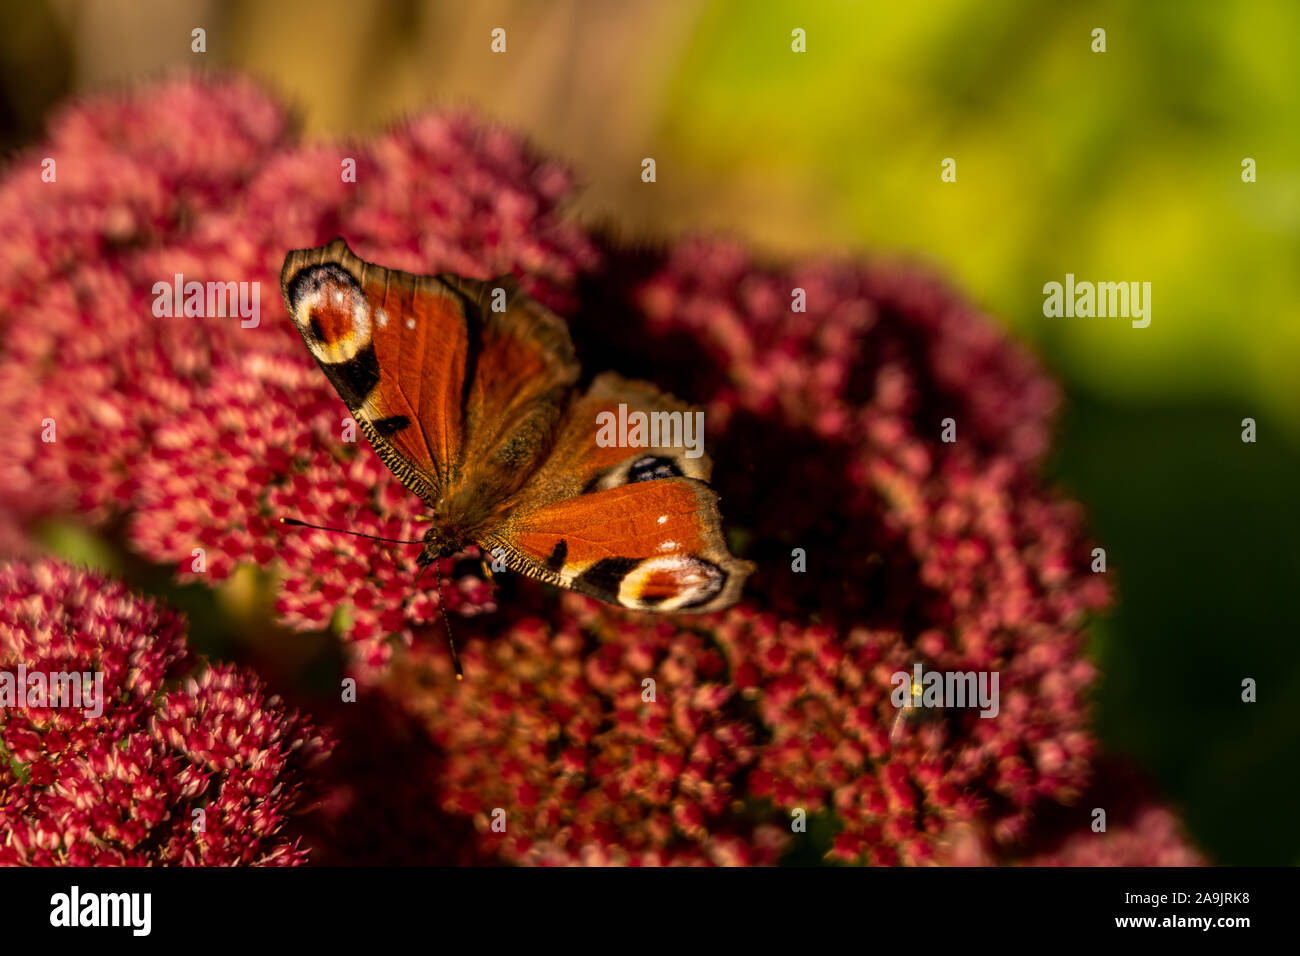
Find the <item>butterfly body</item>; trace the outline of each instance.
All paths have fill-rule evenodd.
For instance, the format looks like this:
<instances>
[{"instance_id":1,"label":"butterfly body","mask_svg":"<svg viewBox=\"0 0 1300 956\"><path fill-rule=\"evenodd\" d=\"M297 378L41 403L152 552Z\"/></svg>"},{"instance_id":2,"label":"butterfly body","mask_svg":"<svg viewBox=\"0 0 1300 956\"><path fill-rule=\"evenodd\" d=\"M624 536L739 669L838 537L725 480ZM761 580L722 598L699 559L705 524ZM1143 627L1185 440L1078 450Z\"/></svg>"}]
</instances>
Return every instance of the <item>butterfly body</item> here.
<instances>
[{"instance_id":1,"label":"butterfly body","mask_svg":"<svg viewBox=\"0 0 1300 956\"><path fill-rule=\"evenodd\" d=\"M482 281L452 275L416 276L361 261L340 238L326 246L289 253L282 272L282 294L299 333L383 462L429 508L421 564L453 555L472 543L528 576L630 608L657 611L711 611L733 604L753 566L732 556L723 541L716 496L707 485L712 466L707 456L668 442L652 447L611 447L598 438L599 415L630 406L671 423L694 411L650 385L603 373L581 395L575 388L581 372L564 321L520 291L512 278Z\"/></svg>"}]
</instances>

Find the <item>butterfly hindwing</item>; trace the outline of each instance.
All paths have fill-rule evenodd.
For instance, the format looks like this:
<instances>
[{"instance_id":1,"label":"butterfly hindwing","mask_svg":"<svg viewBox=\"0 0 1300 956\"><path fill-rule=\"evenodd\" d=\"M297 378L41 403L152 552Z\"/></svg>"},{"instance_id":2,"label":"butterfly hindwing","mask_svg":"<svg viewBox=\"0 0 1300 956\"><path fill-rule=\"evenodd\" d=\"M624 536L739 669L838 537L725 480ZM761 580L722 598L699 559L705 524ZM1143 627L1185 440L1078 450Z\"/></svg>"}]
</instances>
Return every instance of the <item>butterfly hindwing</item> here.
<instances>
[{"instance_id":1,"label":"butterfly hindwing","mask_svg":"<svg viewBox=\"0 0 1300 956\"><path fill-rule=\"evenodd\" d=\"M625 379L613 373L604 373L596 377L587 392L571 406L553 448L527 490L526 507L650 478L689 477L708 482L713 464L700 445L695 455L680 443L631 448L618 443L601 443L600 416L618 417L620 407L649 414L665 413L673 419L663 431L671 434L674 422L681 437L689 427L694 435L696 409L664 393L647 383Z\"/></svg>"}]
</instances>

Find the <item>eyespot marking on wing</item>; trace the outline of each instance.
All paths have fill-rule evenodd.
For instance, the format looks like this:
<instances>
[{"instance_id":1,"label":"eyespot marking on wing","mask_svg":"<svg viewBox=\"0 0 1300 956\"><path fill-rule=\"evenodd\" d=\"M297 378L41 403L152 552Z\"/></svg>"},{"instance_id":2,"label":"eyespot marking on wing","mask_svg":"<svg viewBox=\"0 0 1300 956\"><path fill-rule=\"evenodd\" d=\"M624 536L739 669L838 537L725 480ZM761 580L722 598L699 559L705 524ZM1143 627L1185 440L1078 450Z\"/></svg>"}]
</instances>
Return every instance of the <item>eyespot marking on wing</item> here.
<instances>
[{"instance_id":1,"label":"eyespot marking on wing","mask_svg":"<svg viewBox=\"0 0 1300 956\"><path fill-rule=\"evenodd\" d=\"M687 476L700 477L695 472L682 468L682 462L676 458L665 455L646 455L624 462L598 475L587 484L583 491L589 493L629 484Z\"/></svg>"},{"instance_id":2,"label":"eyespot marking on wing","mask_svg":"<svg viewBox=\"0 0 1300 956\"><path fill-rule=\"evenodd\" d=\"M708 604L726 587L728 574L717 564L692 555L678 553L648 558L640 562L623 577L618 592L619 603L629 607L652 608L659 610L686 610Z\"/></svg>"},{"instance_id":3,"label":"eyespot marking on wing","mask_svg":"<svg viewBox=\"0 0 1300 956\"><path fill-rule=\"evenodd\" d=\"M371 344L373 330L370 307L358 282L347 270L333 262L303 267L286 283L286 296L292 318L313 355L324 365L338 365L353 361Z\"/></svg>"},{"instance_id":4,"label":"eyespot marking on wing","mask_svg":"<svg viewBox=\"0 0 1300 956\"><path fill-rule=\"evenodd\" d=\"M647 456L632 463L628 470L627 479L628 483L656 480L672 477L681 477L683 473L673 459L661 456Z\"/></svg>"}]
</instances>

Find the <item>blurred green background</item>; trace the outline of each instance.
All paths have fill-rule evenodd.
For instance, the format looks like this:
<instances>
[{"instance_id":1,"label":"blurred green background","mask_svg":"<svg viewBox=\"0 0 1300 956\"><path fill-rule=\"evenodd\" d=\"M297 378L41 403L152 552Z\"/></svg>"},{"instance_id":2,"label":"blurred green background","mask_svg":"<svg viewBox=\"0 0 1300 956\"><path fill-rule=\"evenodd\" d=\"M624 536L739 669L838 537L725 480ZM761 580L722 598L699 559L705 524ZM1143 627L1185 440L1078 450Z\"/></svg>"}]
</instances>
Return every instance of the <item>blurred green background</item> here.
<instances>
[{"instance_id":1,"label":"blurred green background","mask_svg":"<svg viewBox=\"0 0 1300 956\"><path fill-rule=\"evenodd\" d=\"M843 0L797 3L480 0L470 3L217 0L32 0L8 9L0 47L0 145L12 149L38 137L48 110L68 93L112 86L177 67L249 70L299 107L308 136L364 134L425 105L467 105L528 132L539 145L570 160L585 185L574 214L637 238L704 230L736 233L772 257L819 252L901 255L933 263L1037 353L1065 386L1068 399L1050 477L1083 501L1119 586L1118 606L1090 635L1103 674L1096 696L1099 735L1109 749L1134 756L1183 814L1196 841L1219 863L1299 863L1300 673L1297 616L1300 436L1300 4L1279 0L1058 3L1021 0L947 0L891 5ZM1134 330L1125 319L1044 318L1042 285L1070 272L1080 279L1152 282L1152 325ZM638 179L642 156L656 157L659 182L650 190ZM1259 703L1240 703L1242 678L1259 681ZM1244 417L1258 421L1258 443L1240 441ZM490 52L490 31L506 29L507 53ZM190 51L193 28L207 30L207 53ZM806 30L807 53L791 52L793 29ZM956 182L941 182L941 160L956 160ZM1256 160L1257 183L1242 182L1244 158ZM1094 28L1106 30L1106 52L1092 52Z\"/></svg>"}]
</instances>

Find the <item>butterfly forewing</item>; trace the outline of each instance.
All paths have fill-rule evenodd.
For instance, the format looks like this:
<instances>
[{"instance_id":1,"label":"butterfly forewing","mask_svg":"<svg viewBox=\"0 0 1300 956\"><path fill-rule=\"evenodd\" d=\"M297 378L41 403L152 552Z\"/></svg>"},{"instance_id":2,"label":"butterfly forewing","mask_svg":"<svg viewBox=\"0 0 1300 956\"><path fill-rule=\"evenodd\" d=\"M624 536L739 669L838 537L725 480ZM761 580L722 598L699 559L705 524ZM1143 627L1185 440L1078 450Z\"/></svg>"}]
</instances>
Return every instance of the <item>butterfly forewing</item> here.
<instances>
[{"instance_id":1,"label":"butterfly forewing","mask_svg":"<svg viewBox=\"0 0 1300 956\"><path fill-rule=\"evenodd\" d=\"M643 481L590 492L529 510L526 503L491 537L506 551L506 562L524 572L608 602L642 610L703 612L733 604L752 566L731 556L721 536L716 494L702 482L692 478L676 477Z\"/></svg>"},{"instance_id":2,"label":"butterfly forewing","mask_svg":"<svg viewBox=\"0 0 1300 956\"><path fill-rule=\"evenodd\" d=\"M282 271L282 289L288 310L304 341L385 463L408 488L430 503L452 482L463 444L462 406L469 332L460 296L433 277L421 277L369 265L353 255L341 239L327 246L290 253Z\"/></svg>"}]
</instances>

